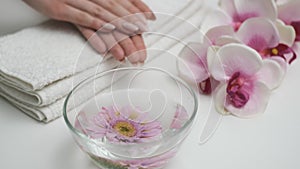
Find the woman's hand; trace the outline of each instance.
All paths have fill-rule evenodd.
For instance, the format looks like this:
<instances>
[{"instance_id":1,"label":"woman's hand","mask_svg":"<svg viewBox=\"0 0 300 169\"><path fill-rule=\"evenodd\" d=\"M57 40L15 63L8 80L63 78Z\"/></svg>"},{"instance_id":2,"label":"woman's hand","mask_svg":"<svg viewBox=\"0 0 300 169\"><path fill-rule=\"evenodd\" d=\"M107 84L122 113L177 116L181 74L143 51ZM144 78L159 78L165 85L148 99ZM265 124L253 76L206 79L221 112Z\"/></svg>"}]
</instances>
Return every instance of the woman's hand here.
<instances>
[{"instance_id":1,"label":"woman's hand","mask_svg":"<svg viewBox=\"0 0 300 169\"><path fill-rule=\"evenodd\" d=\"M38 11L54 19L70 22L91 29L96 30L100 29L104 32L110 32L116 28L124 33L128 34L132 34L138 31L146 31L147 27L146 23L146 19L150 19L154 20L155 16L148 6L140 0L24 0L25 2Z\"/></svg>"},{"instance_id":2,"label":"woman's hand","mask_svg":"<svg viewBox=\"0 0 300 169\"><path fill-rule=\"evenodd\" d=\"M104 53L109 52L118 60L121 61L125 60L125 58L133 64L139 64L139 63L143 64L146 59L146 55L145 44L142 36L141 35L137 35L129 36L123 33L116 30L110 33L96 32L93 30L85 27L79 26L77 26L78 29L88 41L95 50L102 54L106 54Z\"/></svg>"}]
</instances>

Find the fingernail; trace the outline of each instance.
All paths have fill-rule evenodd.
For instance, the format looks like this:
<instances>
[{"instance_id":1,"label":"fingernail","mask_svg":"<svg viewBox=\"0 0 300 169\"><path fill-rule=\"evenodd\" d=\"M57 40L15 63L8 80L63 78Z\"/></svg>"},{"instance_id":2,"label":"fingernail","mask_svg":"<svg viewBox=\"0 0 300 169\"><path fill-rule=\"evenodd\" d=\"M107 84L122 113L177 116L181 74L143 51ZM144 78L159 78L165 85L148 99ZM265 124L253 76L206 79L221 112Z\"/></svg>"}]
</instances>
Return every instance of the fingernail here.
<instances>
[{"instance_id":1,"label":"fingernail","mask_svg":"<svg viewBox=\"0 0 300 169\"><path fill-rule=\"evenodd\" d=\"M120 60L118 61L121 63L125 63L126 62L125 57Z\"/></svg>"},{"instance_id":2,"label":"fingernail","mask_svg":"<svg viewBox=\"0 0 300 169\"><path fill-rule=\"evenodd\" d=\"M129 31L135 32L139 30L139 26L138 28L136 25L126 22L122 24L123 27Z\"/></svg>"},{"instance_id":3,"label":"fingernail","mask_svg":"<svg viewBox=\"0 0 300 169\"><path fill-rule=\"evenodd\" d=\"M144 23L147 24L147 19L143 13L139 13L136 15L138 19L139 20Z\"/></svg>"},{"instance_id":4,"label":"fingernail","mask_svg":"<svg viewBox=\"0 0 300 169\"><path fill-rule=\"evenodd\" d=\"M148 12L144 14L146 15L148 19L152 20L156 20L156 17L154 13L152 12Z\"/></svg>"},{"instance_id":5,"label":"fingernail","mask_svg":"<svg viewBox=\"0 0 300 169\"><path fill-rule=\"evenodd\" d=\"M137 64L139 60L139 56L134 54L129 56L128 55L128 60L134 65L136 65Z\"/></svg>"},{"instance_id":6,"label":"fingernail","mask_svg":"<svg viewBox=\"0 0 300 169\"><path fill-rule=\"evenodd\" d=\"M134 23L139 27L139 29L140 31L145 32L149 31L149 29L147 25L139 21Z\"/></svg>"},{"instance_id":7,"label":"fingernail","mask_svg":"<svg viewBox=\"0 0 300 169\"><path fill-rule=\"evenodd\" d=\"M116 27L113 25L109 23L107 23L103 25L102 28L107 30L111 30L111 31L115 29Z\"/></svg>"},{"instance_id":8,"label":"fingernail","mask_svg":"<svg viewBox=\"0 0 300 169\"><path fill-rule=\"evenodd\" d=\"M138 62L137 65L137 67L142 67L144 64L144 62Z\"/></svg>"},{"instance_id":9,"label":"fingernail","mask_svg":"<svg viewBox=\"0 0 300 169\"><path fill-rule=\"evenodd\" d=\"M156 16L153 12L152 14L152 19L155 20L158 18Z\"/></svg>"}]
</instances>

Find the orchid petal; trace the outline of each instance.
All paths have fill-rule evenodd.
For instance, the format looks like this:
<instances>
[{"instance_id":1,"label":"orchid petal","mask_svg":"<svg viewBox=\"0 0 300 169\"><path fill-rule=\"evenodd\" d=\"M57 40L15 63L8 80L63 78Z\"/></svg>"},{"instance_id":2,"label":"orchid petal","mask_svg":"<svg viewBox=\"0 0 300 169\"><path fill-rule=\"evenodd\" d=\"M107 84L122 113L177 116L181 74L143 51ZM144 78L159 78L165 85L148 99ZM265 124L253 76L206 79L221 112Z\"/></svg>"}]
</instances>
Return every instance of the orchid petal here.
<instances>
[{"instance_id":1,"label":"orchid petal","mask_svg":"<svg viewBox=\"0 0 300 169\"><path fill-rule=\"evenodd\" d=\"M291 24L292 21L300 21L300 12L299 8L300 4L300 1L296 0L292 0L278 6L278 17L282 20L287 24Z\"/></svg>"},{"instance_id":2,"label":"orchid petal","mask_svg":"<svg viewBox=\"0 0 300 169\"><path fill-rule=\"evenodd\" d=\"M240 21L242 22L252 17L265 17L269 19L274 20L277 18L277 10L275 2L272 0L234 0L235 6L238 14L239 20Z\"/></svg>"},{"instance_id":3,"label":"orchid petal","mask_svg":"<svg viewBox=\"0 0 300 169\"><path fill-rule=\"evenodd\" d=\"M272 90L278 87L281 83L284 77L284 71L280 65L280 64L275 61L275 60L266 59L264 60L263 61L263 65L262 67L257 74L258 80L263 83L270 89Z\"/></svg>"},{"instance_id":4,"label":"orchid petal","mask_svg":"<svg viewBox=\"0 0 300 169\"><path fill-rule=\"evenodd\" d=\"M201 25L201 31L206 32L210 29L217 26L226 25L230 25L232 22L232 18L223 11L221 10L214 10L210 12L209 13Z\"/></svg>"},{"instance_id":5,"label":"orchid petal","mask_svg":"<svg viewBox=\"0 0 300 169\"><path fill-rule=\"evenodd\" d=\"M252 18L247 20L242 24L237 33L237 35L240 39L243 42L254 49L258 51L261 51L265 49L274 47L278 45L279 41L279 34L276 28L273 23L269 20L265 18Z\"/></svg>"},{"instance_id":6,"label":"orchid petal","mask_svg":"<svg viewBox=\"0 0 300 169\"><path fill-rule=\"evenodd\" d=\"M295 42L292 48L295 52L297 56L300 56L300 42Z\"/></svg>"},{"instance_id":7,"label":"orchid petal","mask_svg":"<svg viewBox=\"0 0 300 169\"><path fill-rule=\"evenodd\" d=\"M218 46L222 46L232 43L237 43L241 44L242 42L237 39L236 37L230 36L223 36L221 37L214 43Z\"/></svg>"},{"instance_id":8,"label":"orchid petal","mask_svg":"<svg viewBox=\"0 0 300 169\"><path fill-rule=\"evenodd\" d=\"M278 63L280 66L283 72L284 72L284 77L287 71L288 64L282 57L278 56L273 56L267 59L272 60Z\"/></svg>"},{"instance_id":9,"label":"orchid petal","mask_svg":"<svg viewBox=\"0 0 300 169\"><path fill-rule=\"evenodd\" d=\"M240 108L235 108L233 105L226 103L225 107L229 112L238 117L245 118L249 118L262 114L265 110L267 106L269 98L271 93L267 86L262 83L258 82L257 81L254 85L253 91L252 92L250 98L244 107Z\"/></svg>"},{"instance_id":10,"label":"orchid petal","mask_svg":"<svg viewBox=\"0 0 300 169\"><path fill-rule=\"evenodd\" d=\"M288 45L290 48L294 43L294 41L296 37L296 33L293 27L288 25L285 25L281 20L277 20L275 23L275 27L276 26L279 33L280 39L280 43L282 43Z\"/></svg>"},{"instance_id":11,"label":"orchid petal","mask_svg":"<svg viewBox=\"0 0 300 169\"><path fill-rule=\"evenodd\" d=\"M226 26L219 26L212 28L206 32L205 37L207 38L203 39L209 41L208 43L212 45L215 45L215 42L220 38L223 36L234 36L234 31L232 26L224 25Z\"/></svg>"},{"instance_id":12,"label":"orchid petal","mask_svg":"<svg viewBox=\"0 0 300 169\"><path fill-rule=\"evenodd\" d=\"M225 10L227 14L233 18L237 15L237 12L235 6L234 0L220 0L219 3L222 10L223 8L224 12Z\"/></svg>"},{"instance_id":13,"label":"orchid petal","mask_svg":"<svg viewBox=\"0 0 300 169\"><path fill-rule=\"evenodd\" d=\"M261 68L262 64L262 59L260 55L256 51L249 47L244 45L238 44L229 44L222 47L216 52L214 57L212 61L208 61L210 62L209 67L210 72L215 79L219 81L229 80L229 79L234 73L238 72L245 76L252 76Z\"/></svg>"},{"instance_id":14,"label":"orchid petal","mask_svg":"<svg viewBox=\"0 0 300 169\"><path fill-rule=\"evenodd\" d=\"M227 85L225 83L220 85L215 89L215 92L213 94L213 98L216 111L223 115L229 115L230 113L225 109L226 95L227 94L226 91L226 87Z\"/></svg>"},{"instance_id":15,"label":"orchid petal","mask_svg":"<svg viewBox=\"0 0 300 169\"><path fill-rule=\"evenodd\" d=\"M286 3L290 0L275 0L275 1L277 5L281 5Z\"/></svg>"},{"instance_id":16,"label":"orchid petal","mask_svg":"<svg viewBox=\"0 0 300 169\"><path fill-rule=\"evenodd\" d=\"M186 47L185 46L181 52L180 51L179 57L183 59L177 61L177 65L179 72L180 76L189 81L194 82L196 81L197 83L201 82L209 77L209 75L207 69L207 62L206 58L207 46L199 43L189 43Z\"/></svg>"},{"instance_id":17,"label":"orchid petal","mask_svg":"<svg viewBox=\"0 0 300 169\"><path fill-rule=\"evenodd\" d=\"M212 66L213 64L213 62L217 54L217 51L221 48L218 46L210 46L207 51L207 60L208 68Z\"/></svg>"}]
</instances>

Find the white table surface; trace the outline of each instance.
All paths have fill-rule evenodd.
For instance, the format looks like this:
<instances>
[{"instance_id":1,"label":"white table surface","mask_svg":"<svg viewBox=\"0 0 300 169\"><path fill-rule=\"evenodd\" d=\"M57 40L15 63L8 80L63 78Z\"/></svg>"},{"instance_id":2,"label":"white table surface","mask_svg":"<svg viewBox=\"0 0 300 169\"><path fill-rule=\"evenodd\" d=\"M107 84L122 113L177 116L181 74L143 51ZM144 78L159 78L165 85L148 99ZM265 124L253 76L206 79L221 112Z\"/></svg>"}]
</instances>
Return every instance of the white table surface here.
<instances>
[{"instance_id":1,"label":"white table surface","mask_svg":"<svg viewBox=\"0 0 300 169\"><path fill-rule=\"evenodd\" d=\"M194 169L198 168L213 169L265 169L269 168L276 169L293 169L300 168L300 107L299 109L300 81L299 75L300 69L300 61L298 60L292 64L284 81L280 87L272 95L267 109L264 115L254 119L239 119L231 116L225 117L214 135L208 142L203 145L198 144L198 136L199 126L194 125L193 130L185 142L177 156L172 161L166 169ZM73 141L65 124L64 125L63 117L48 124L40 123L32 119L8 103L0 97L0 169L97 169L84 153L82 153ZM8 22L5 15L0 15L0 35L17 30L25 26L37 23L44 19L22 4L17 5L18 15L7 8L10 5L9 0L4 0L0 7L1 14L5 11L13 15L11 17L22 20L22 22ZM156 61L161 64L163 61ZM209 105L202 105L206 107Z\"/></svg>"}]
</instances>

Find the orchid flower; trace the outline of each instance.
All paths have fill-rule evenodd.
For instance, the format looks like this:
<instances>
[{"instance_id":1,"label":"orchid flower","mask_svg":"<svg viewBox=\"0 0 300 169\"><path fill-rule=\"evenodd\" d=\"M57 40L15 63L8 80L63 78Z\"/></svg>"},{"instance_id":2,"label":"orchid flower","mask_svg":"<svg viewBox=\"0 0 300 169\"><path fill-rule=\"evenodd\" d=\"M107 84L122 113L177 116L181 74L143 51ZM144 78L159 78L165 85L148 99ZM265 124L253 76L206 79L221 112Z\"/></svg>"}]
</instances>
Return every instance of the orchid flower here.
<instances>
[{"instance_id":1,"label":"orchid flower","mask_svg":"<svg viewBox=\"0 0 300 169\"><path fill-rule=\"evenodd\" d=\"M221 82L220 83L213 94L216 108L219 113L226 114L230 113L239 117L251 117L255 115L263 113L266 108L271 91L279 85L284 73L280 66L277 62L270 60L263 60L258 52L251 48L242 44L228 44L215 51L208 49L209 67L210 72L213 78Z\"/></svg>"},{"instance_id":2,"label":"orchid flower","mask_svg":"<svg viewBox=\"0 0 300 169\"><path fill-rule=\"evenodd\" d=\"M279 25L277 26L271 21L265 18L251 18L246 21L242 24L237 32L237 37L245 44L251 47L261 54L262 58L280 57L286 61L286 62L291 63L296 59L296 54L291 47L293 43L295 36L295 32L291 27L287 26L283 28L285 26L281 25L281 33L285 28L285 33L281 36L278 29Z\"/></svg>"},{"instance_id":3,"label":"orchid flower","mask_svg":"<svg viewBox=\"0 0 300 169\"><path fill-rule=\"evenodd\" d=\"M293 26L293 29L294 27L296 33L296 37L295 39L296 41L300 41L300 9L299 11L300 1L298 0L290 0L288 1L283 2L285 3L280 3L278 6L278 16L285 24Z\"/></svg>"},{"instance_id":4,"label":"orchid flower","mask_svg":"<svg viewBox=\"0 0 300 169\"><path fill-rule=\"evenodd\" d=\"M177 61L177 65L179 72L179 74L182 78L191 83L197 83L199 86L201 92L205 94L210 94L211 92L211 88L210 81L210 75L208 71L207 64L206 56L208 45L209 44L199 43L190 43L185 47L183 48L179 55L179 57L182 59Z\"/></svg>"},{"instance_id":5,"label":"orchid flower","mask_svg":"<svg viewBox=\"0 0 300 169\"><path fill-rule=\"evenodd\" d=\"M220 6L222 10L213 11L205 20L203 26L204 24L204 31L206 31L211 28L216 26L225 25L229 25L233 27L235 31L237 31L242 23L248 19L250 18L257 17L264 17L268 18L272 20L276 20L277 16L277 10L275 2L272 0L220 0Z\"/></svg>"}]
</instances>

